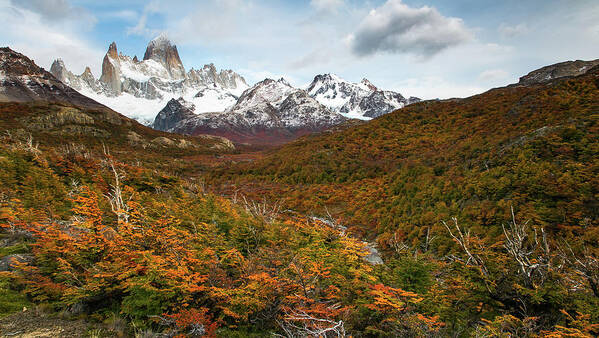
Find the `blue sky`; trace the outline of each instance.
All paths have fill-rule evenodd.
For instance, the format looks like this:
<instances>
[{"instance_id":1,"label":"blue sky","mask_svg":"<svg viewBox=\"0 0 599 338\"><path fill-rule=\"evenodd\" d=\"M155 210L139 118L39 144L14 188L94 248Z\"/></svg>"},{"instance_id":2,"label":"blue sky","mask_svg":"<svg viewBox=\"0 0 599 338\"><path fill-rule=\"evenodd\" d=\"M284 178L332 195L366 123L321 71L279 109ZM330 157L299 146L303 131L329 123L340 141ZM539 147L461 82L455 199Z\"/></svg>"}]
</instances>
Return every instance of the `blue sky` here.
<instances>
[{"instance_id":1,"label":"blue sky","mask_svg":"<svg viewBox=\"0 0 599 338\"><path fill-rule=\"evenodd\" d=\"M517 81L518 77L540 66L566 60L599 58L599 0L504 0L500 1L474 0L386 0L368 1L334 0L279 1L271 0L212 0L192 1L170 0L137 1L123 0L0 0L0 21L6 24L0 32L1 45L7 45L33 58L39 65L48 68L55 58L61 57L73 72L80 73L88 65L98 77L103 56L110 42L116 41L119 50L128 55L143 56L147 42L163 31L177 44L183 63L187 69L213 63L219 68L233 69L243 75L251 83L270 77L284 77L297 86L305 85L318 73L333 73L352 81L358 81L365 77L379 87L425 98L466 96Z\"/></svg>"}]
</instances>

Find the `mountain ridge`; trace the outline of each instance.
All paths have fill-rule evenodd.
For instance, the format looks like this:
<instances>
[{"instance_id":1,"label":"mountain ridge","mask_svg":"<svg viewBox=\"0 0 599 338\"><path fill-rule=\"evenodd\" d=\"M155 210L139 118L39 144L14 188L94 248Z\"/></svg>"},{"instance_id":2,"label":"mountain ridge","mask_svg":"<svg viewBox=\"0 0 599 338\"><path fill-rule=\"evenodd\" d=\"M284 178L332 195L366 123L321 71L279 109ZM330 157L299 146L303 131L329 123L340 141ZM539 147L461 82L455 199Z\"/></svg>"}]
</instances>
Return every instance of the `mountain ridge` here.
<instances>
[{"instance_id":1,"label":"mountain ridge","mask_svg":"<svg viewBox=\"0 0 599 338\"><path fill-rule=\"evenodd\" d=\"M56 77L86 95L146 125L151 124L157 114L171 98L185 97L188 101L193 101L201 112L222 111L233 105L236 99L248 86L244 78L231 70L217 70L212 62L199 69L192 68L186 72L178 53L177 47L163 34L148 43L143 60L139 61L136 56L132 58L119 52L115 41L110 44L102 62L102 72L97 80L90 72L85 72L81 75L73 75L60 59L56 59L51 70ZM208 95L197 96L198 92L210 88Z\"/></svg>"},{"instance_id":2,"label":"mountain ridge","mask_svg":"<svg viewBox=\"0 0 599 338\"><path fill-rule=\"evenodd\" d=\"M381 90L365 78L358 83L353 83L345 80L334 74L329 73L316 75L313 80L308 86L307 91L314 98L332 110L342 114L347 117L366 119L378 117L412 103L418 102L421 100L415 97L405 98L399 93L386 90Z\"/></svg>"},{"instance_id":3,"label":"mountain ridge","mask_svg":"<svg viewBox=\"0 0 599 338\"><path fill-rule=\"evenodd\" d=\"M62 82L24 55L6 47L0 49L0 108L2 116L0 127L10 131L16 135L26 134L51 138L53 142L74 139L89 139L90 142L100 140L104 143L115 145L120 148L125 147L148 149L167 148L190 152L220 150L229 151L235 148L229 140L213 136L200 135L196 138L170 134L152 129L141 124L80 93ZM73 74L61 73L67 77ZM55 69L60 65L55 63Z\"/></svg>"},{"instance_id":4,"label":"mountain ridge","mask_svg":"<svg viewBox=\"0 0 599 338\"><path fill-rule=\"evenodd\" d=\"M518 83L513 85L529 85L545 83L558 78L578 76L584 74L599 64L599 59L594 60L584 61L583 60L567 61L557 63L539 68L528 73L520 78Z\"/></svg>"},{"instance_id":5,"label":"mountain ridge","mask_svg":"<svg viewBox=\"0 0 599 338\"><path fill-rule=\"evenodd\" d=\"M160 130L192 135L199 133L204 133L223 136L240 143L267 144L280 144L309 133L322 131L341 123L347 119L342 115L332 112L307 94L304 90L293 87L282 78L278 80L266 79L256 84L245 91L231 108L223 112L195 114L194 107L182 98L171 100L167 106L159 112L152 126Z\"/></svg>"}]
</instances>

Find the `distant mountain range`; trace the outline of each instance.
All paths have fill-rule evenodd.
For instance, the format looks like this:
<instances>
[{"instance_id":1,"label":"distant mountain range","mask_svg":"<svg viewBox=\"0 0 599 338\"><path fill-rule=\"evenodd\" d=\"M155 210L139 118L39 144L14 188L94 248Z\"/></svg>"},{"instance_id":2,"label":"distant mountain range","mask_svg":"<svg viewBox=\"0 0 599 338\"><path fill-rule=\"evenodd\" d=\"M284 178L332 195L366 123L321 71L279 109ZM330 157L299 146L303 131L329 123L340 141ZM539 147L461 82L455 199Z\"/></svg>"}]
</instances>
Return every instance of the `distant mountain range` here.
<instances>
[{"instance_id":1,"label":"distant mountain range","mask_svg":"<svg viewBox=\"0 0 599 338\"><path fill-rule=\"evenodd\" d=\"M190 137L182 135L176 135L154 130L118 113L98 102L80 93L59 80L49 72L38 66L26 56L7 48L0 48L0 106L2 110L0 121L3 127L9 127L15 135L22 134L67 142L75 139L79 142L85 140L95 144L101 143L122 148L136 147L150 150L167 149L171 151L228 151L234 149L234 145L227 139L210 135L202 135L198 137ZM83 77L74 77L73 79L84 81Z\"/></svg>"},{"instance_id":2,"label":"distant mountain range","mask_svg":"<svg viewBox=\"0 0 599 338\"><path fill-rule=\"evenodd\" d=\"M213 64L205 65L202 69L186 71L180 59L176 46L163 35L149 42L142 61L119 53L115 43L110 44L102 65L102 74L96 79L88 68L79 76L69 71L62 60L57 59L52 65L49 73L33 64L24 61L23 56L7 48L2 50L2 62L0 100L20 102L30 100L64 101L83 106L105 105L129 117L158 130L190 135L207 134L226 137L238 143L277 144L287 142L305 134L327 130L352 118L363 119L375 118L421 100L414 97L406 98L397 92L381 90L365 78L359 83L348 82L333 74L316 75L306 89L296 88L283 79L266 79L250 87L242 76L231 70L218 71ZM530 85L561 77L579 75L599 64L599 60L589 61L578 60L559 63L536 70L521 78L517 85Z\"/></svg>"},{"instance_id":3,"label":"distant mountain range","mask_svg":"<svg viewBox=\"0 0 599 338\"><path fill-rule=\"evenodd\" d=\"M172 132L192 135L201 134L209 134L223 136L237 142L245 142L257 144L275 144L282 143L312 132L322 131L347 120L343 115L330 110L310 96L306 91L293 87L283 79L276 80L267 79L256 84L244 92L233 107L223 112L197 114L195 105L180 98L178 100L172 99L167 105L157 116L152 126L156 129Z\"/></svg>"},{"instance_id":4,"label":"distant mountain range","mask_svg":"<svg viewBox=\"0 0 599 338\"><path fill-rule=\"evenodd\" d=\"M330 109L343 114L349 117L360 118L372 118L380 116L403 107L408 104L419 102L420 98L412 97L405 99L401 94L391 91L380 90L365 78L359 83L354 83L344 80L333 74L325 74L323 75L317 75L307 89L309 95Z\"/></svg>"},{"instance_id":5,"label":"distant mountain range","mask_svg":"<svg viewBox=\"0 0 599 338\"><path fill-rule=\"evenodd\" d=\"M167 103L172 98L182 97L194 104L198 113L222 111L234 105L239 95L249 87L243 77L230 70L218 71L213 64L208 64L200 69L191 69L186 72L178 53L177 47L171 43L165 35L160 35L147 45L143 60L118 53L116 43L111 43L103 60L101 76L97 80L88 68L80 75L75 75L69 71L62 60L58 59L53 63L50 71L57 78L74 89L143 124L148 125L152 123L156 115Z\"/></svg>"},{"instance_id":6,"label":"distant mountain range","mask_svg":"<svg viewBox=\"0 0 599 338\"><path fill-rule=\"evenodd\" d=\"M102 63L102 73L97 80L88 68L79 76L69 71L61 59L55 60L50 70L56 78L83 94L145 124L158 129L187 134L205 133L228 136L239 142L249 141L261 143L284 142L309 132L320 131L351 118L368 119L380 116L419 100L412 97L406 100L400 93L380 90L365 79L359 84L348 82L332 74L317 75L306 91L292 86L282 79L277 81L266 79L250 87L242 76L230 70L217 71L215 64L209 64L198 70L194 69L186 71L180 59L177 48L165 35L161 35L148 43L143 60L118 53L116 43L111 43Z\"/></svg>"}]
</instances>

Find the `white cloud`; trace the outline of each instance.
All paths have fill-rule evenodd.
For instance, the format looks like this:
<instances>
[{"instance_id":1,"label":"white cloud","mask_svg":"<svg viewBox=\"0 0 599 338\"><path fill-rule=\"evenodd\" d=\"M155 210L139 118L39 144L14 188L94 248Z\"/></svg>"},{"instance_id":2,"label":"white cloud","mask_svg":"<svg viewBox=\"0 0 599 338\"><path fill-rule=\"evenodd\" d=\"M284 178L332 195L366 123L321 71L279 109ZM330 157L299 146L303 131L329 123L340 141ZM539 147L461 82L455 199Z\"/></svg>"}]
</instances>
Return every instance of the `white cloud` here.
<instances>
[{"instance_id":1,"label":"white cloud","mask_svg":"<svg viewBox=\"0 0 599 338\"><path fill-rule=\"evenodd\" d=\"M361 56L373 55L380 52L391 53L407 53L427 58L436 54L447 48L461 44L473 38L473 33L466 27L461 19L441 15L437 9L426 6L419 8L411 8L400 0L388 0L384 5L371 11L363 20L355 33L349 35L347 39L354 54Z\"/></svg>"},{"instance_id":2,"label":"white cloud","mask_svg":"<svg viewBox=\"0 0 599 338\"><path fill-rule=\"evenodd\" d=\"M442 77L438 76L425 76L405 79L391 85L390 88L399 92L405 96L415 96L424 99L437 99L435 98L445 99L459 97L466 97L484 92L486 89L484 87L473 85L464 85L458 84L452 81L449 81Z\"/></svg>"},{"instance_id":3,"label":"white cloud","mask_svg":"<svg viewBox=\"0 0 599 338\"><path fill-rule=\"evenodd\" d=\"M509 73L504 70L500 69L493 69L489 70L485 70L479 75L479 79L483 81L492 81L503 80L509 77Z\"/></svg>"},{"instance_id":4,"label":"white cloud","mask_svg":"<svg viewBox=\"0 0 599 338\"><path fill-rule=\"evenodd\" d=\"M43 14L38 11L14 7L8 0L0 0L0 20L3 24L3 28L0 32L0 40L11 48L31 58L40 66L48 69L54 59L62 57L68 68L75 73L82 73L86 66L90 66L95 75L98 76L100 71L100 64L104 51L95 47L77 34L81 29L77 22L68 20L59 24L54 21L49 23L46 17L47 13Z\"/></svg>"},{"instance_id":5,"label":"white cloud","mask_svg":"<svg viewBox=\"0 0 599 338\"><path fill-rule=\"evenodd\" d=\"M117 18L126 21L133 21L138 20L138 14L136 11L130 10L118 10L116 11L110 12L105 15L108 17Z\"/></svg>"},{"instance_id":6,"label":"white cloud","mask_svg":"<svg viewBox=\"0 0 599 338\"><path fill-rule=\"evenodd\" d=\"M516 37L524 34L528 32L529 30L528 26L524 23L519 24L511 26L504 23L503 23L499 26L498 30L499 32L503 37L510 38Z\"/></svg>"},{"instance_id":7,"label":"white cloud","mask_svg":"<svg viewBox=\"0 0 599 338\"><path fill-rule=\"evenodd\" d=\"M161 4L157 0L153 0L145 6L142 15L140 16L136 25L132 27L128 27L127 34L134 35L138 35L151 38L161 32L161 30L154 27L148 27L147 23L149 16L156 13L160 13L161 9Z\"/></svg>"},{"instance_id":8,"label":"white cloud","mask_svg":"<svg viewBox=\"0 0 599 338\"><path fill-rule=\"evenodd\" d=\"M92 26L96 23L96 18L86 10L80 7L74 7L66 0L10 0L11 5L18 8L25 9L38 14L43 19L52 22L59 22L69 20L79 21L81 23L85 23Z\"/></svg>"},{"instance_id":9,"label":"white cloud","mask_svg":"<svg viewBox=\"0 0 599 338\"><path fill-rule=\"evenodd\" d=\"M321 12L335 12L341 7L344 5L344 0L311 0L310 5L318 11Z\"/></svg>"}]
</instances>

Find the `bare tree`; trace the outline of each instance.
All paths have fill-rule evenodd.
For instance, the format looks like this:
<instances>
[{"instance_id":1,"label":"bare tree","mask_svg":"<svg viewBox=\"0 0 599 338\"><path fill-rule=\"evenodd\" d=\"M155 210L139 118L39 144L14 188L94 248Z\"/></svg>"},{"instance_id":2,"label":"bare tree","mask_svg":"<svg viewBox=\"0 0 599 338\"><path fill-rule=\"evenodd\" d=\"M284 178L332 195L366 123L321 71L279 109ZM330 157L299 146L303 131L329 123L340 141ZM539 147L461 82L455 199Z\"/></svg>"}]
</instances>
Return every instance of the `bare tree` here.
<instances>
[{"instance_id":1,"label":"bare tree","mask_svg":"<svg viewBox=\"0 0 599 338\"><path fill-rule=\"evenodd\" d=\"M450 235L459 245L466 254L468 259L465 263L467 265L472 265L478 267L481 273L484 277L488 277L489 273L484 260L481 256L473 251L472 237L469 230L464 229L460 228L457 218L452 217L452 221L454 230L444 221L442 221L443 224L448 231Z\"/></svg>"},{"instance_id":2,"label":"bare tree","mask_svg":"<svg viewBox=\"0 0 599 338\"><path fill-rule=\"evenodd\" d=\"M402 255L412 251L412 247L409 245L404 241L399 238L397 232L395 232L393 236L389 241L389 243L393 248L397 254L401 256Z\"/></svg>"},{"instance_id":3,"label":"bare tree","mask_svg":"<svg viewBox=\"0 0 599 338\"><path fill-rule=\"evenodd\" d=\"M570 264L576 275L586 280L591 290L596 297L599 297L599 259L585 246L580 254L576 254L569 244L565 243L567 251L560 247L559 249L561 257ZM584 282L580 282L580 284L584 284Z\"/></svg>"},{"instance_id":4,"label":"bare tree","mask_svg":"<svg viewBox=\"0 0 599 338\"><path fill-rule=\"evenodd\" d=\"M508 227L502 224L503 232L505 237L504 246L511 257L517 262L520 272L528 286L536 286L537 282L542 284L547 277L547 272L551 265L550 251L546 234L543 228L540 228L540 237L538 229L532 227L532 233L529 229L528 222L518 223L515 218L513 207L511 207L512 220Z\"/></svg>"},{"instance_id":5,"label":"bare tree","mask_svg":"<svg viewBox=\"0 0 599 338\"><path fill-rule=\"evenodd\" d=\"M12 145L13 149L18 149L23 150L33 155L37 158L42 153L39 149L39 143L34 142L32 134L28 134L28 137L23 142L20 138L16 138L8 131L6 132L8 140L14 141L16 142Z\"/></svg>"},{"instance_id":6,"label":"bare tree","mask_svg":"<svg viewBox=\"0 0 599 338\"><path fill-rule=\"evenodd\" d=\"M256 217L262 218L266 223L271 223L275 221L278 217L280 213L281 209L280 201L273 203L275 204L269 205L264 197L262 202L258 202L251 200L248 201L244 195L243 197L243 205L246 211Z\"/></svg>"},{"instance_id":7,"label":"bare tree","mask_svg":"<svg viewBox=\"0 0 599 338\"><path fill-rule=\"evenodd\" d=\"M39 145L36 141L36 143L34 143L33 138L31 134L29 134L25 144L25 149L33 153L40 153L39 148L38 150Z\"/></svg>"},{"instance_id":8,"label":"bare tree","mask_svg":"<svg viewBox=\"0 0 599 338\"><path fill-rule=\"evenodd\" d=\"M111 191L105 195L109 202L110 203L112 212L116 214L117 218L119 224L128 222L130 215L131 209L127 202L129 202L133 196L131 195L126 202L123 198L123 193L121 185L121 181L124 177L124 175L118 172L115 166L114 161L110 155L108 150L104 147L104 152L108 159L108 163L114 175L115 183L111 185Z\"/></svg>"},{"instance_id":9,"label":"bare tree","mask_svg":"<svg viewBox=\"0 0 599 338\"><path fill-rule=\"evenodd\" d=\"M427 228L426 234L425 241L426 242L422 243L422 252L426 252L428 251L433 240L435 240L437 236L432 236L431 233L431 228L429 225Z\"/></svg>"},{"instance_id":10,"label":"bare tree","mask_svg":"<svg viewBox=\"0 0 599 338\"><path fill-rule=\"evenodd\" d=\"M279 321L279 325L285 333L284 337L292 338L309 337L346 337L346 333L344 323L342 320L337 321L324 318L317 318L301 310L297 310L286 314L283 321Z\"/></svg>"}]
</instances>

